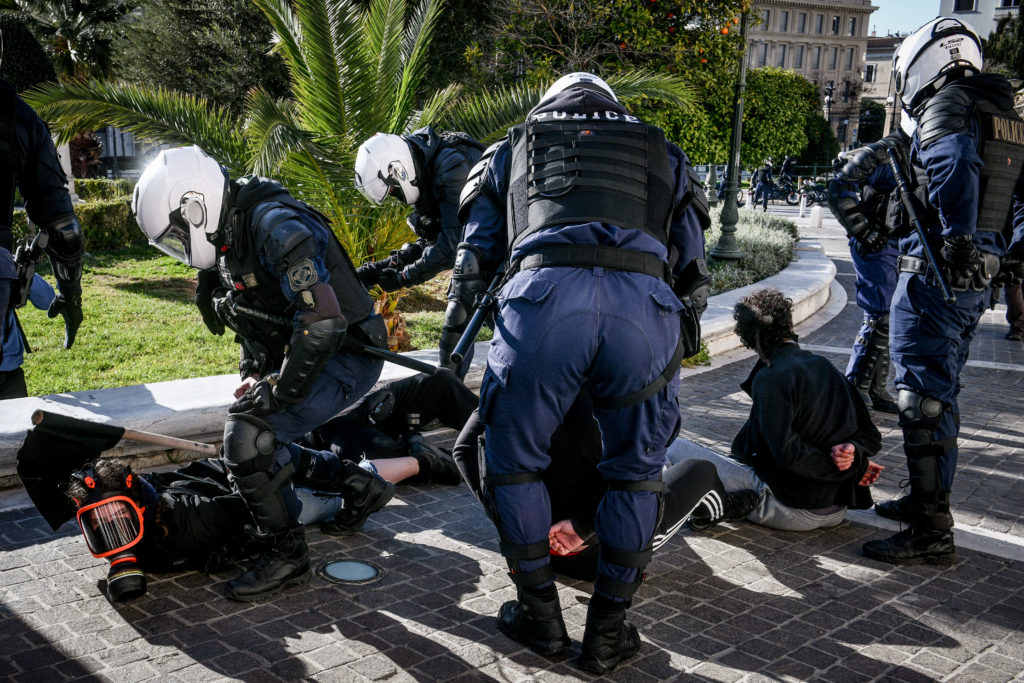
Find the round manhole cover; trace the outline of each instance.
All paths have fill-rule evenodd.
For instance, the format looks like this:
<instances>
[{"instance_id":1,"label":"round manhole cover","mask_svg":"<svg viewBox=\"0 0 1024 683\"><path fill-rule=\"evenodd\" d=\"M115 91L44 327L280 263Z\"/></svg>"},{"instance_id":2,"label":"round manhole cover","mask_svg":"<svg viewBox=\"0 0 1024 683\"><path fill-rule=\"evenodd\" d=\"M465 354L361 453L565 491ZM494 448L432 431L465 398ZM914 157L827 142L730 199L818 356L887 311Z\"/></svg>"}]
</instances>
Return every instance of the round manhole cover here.
<instances>
[{"instance_id":1,"label":"round manhole cover","mask_svg":"<svg viewBox=\"0 0 1024 683\"><path fill-rule=\"evenodd\" d=\"M331 582L349 585L362 585L378 582L383 576L383 570L378 566L370 562L351 560L333 560L320 565L317 570L317 576Z\"/></svg>"}]
</instances>

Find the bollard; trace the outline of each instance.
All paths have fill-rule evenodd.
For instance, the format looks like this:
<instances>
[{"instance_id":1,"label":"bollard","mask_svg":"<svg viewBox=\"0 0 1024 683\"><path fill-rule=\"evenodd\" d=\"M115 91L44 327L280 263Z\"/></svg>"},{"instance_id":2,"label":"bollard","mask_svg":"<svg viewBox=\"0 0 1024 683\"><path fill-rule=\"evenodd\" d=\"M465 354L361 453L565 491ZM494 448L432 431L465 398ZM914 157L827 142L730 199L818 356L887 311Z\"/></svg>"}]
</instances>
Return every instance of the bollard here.
<instances>
[{"instance_id":1,"label":"bollard","mask_svg":"<svg viewBox=\"0 0 1024 683\"><path fill-rule=\"evenodd\" d=\"M811 209L809 223L809 228L815 230L819 230L822 228L823 210L821 206L815 206Z\"/></svg>"},{"instance_id":2,"label":"bollard","mask_svg":"<svg viewBox=\"0 0 1024 683\"><path fill-rule=\"evenodd\" d=\"M807 193L801 193L801 197L799 207L799 218L803 218L806 216L807 198Z\"/></svg>"}]
</instances>

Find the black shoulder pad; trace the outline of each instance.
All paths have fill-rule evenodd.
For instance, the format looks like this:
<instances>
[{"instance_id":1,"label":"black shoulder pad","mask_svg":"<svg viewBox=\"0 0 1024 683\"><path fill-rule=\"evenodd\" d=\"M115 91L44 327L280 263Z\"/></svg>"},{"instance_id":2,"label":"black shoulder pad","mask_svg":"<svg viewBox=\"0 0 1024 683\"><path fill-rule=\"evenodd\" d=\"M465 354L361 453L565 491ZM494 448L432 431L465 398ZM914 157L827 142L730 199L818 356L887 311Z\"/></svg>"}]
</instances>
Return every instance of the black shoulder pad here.
<instances>
[{"instance_id":1,"label":"black shoulder pad","mask_svg":"<svg viewBox=\"0 0 1024 683\"><path fill-rule=\"evenodd\" d=\"M686 209L691 207L695 209L701 229L706 231L711 225L710 209L708 200L698 173L695 167L686 163L686 170L688 181L688 189L676 208L675 217L681 216Z\"/></svg>"},{"instance_id":2,"label":"black shoulder pad","mask_svg":"<svg viewBox=\"0 0 1024 683\"><path fill-rule=\"evenodd\" d=\"M486 149L480 158L470 171L460 196L458 216L460 221L465 221L466 213L469 204L477 197L484 193L498 209L503 208L503 202L494 190L485 182L488 169L496 151L504 139L493 144Z\"/></svg>"},{"instance_id":3,"label":"black shoulder pad","mask_svg":"<svg viewBox=\"0 0 1024 683\"><path fill-rule=\"evenodd\" d=\"M918 133L922 149L926 149L939 140L950 135L965 132L968 128L973 108L970 90L959 87L954 83L940 90L922 105L920 113L917 117Z\"/></svg>"},{"instance_id":4,"label":"black shoulder pad","mask_svg":"<svg viewBox=\"0 0 1024 683\"><path fill-rule=\"evenodd\" d=\"M279 205L272 205L261 212L261 206L254 210L253 228L256 234L256 240L264 249L268 258L275 267L285 267L290 263L315 255L315 241L310 230L295 213L292 209Z\"/></svg>"}]
</instances>

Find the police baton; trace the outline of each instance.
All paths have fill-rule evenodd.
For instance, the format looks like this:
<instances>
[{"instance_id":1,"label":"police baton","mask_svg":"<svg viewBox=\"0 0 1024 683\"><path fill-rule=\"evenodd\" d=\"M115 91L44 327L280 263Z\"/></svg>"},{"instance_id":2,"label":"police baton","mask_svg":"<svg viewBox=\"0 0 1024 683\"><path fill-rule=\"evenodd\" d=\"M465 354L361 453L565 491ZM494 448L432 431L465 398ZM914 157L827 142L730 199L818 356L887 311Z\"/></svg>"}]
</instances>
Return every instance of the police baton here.
<instances>
[{"instance_id":1,"label":"police baton","mask_svg":"<svg viewBox=\"0 0 1024 683\"><path fill-rule=\"evenodd\" d=\"M947 279L938 266L936 257L933 251L927 236L921 224L911 198L911 192L894 148L888 147L887 152L892 170L897 183L900 197L912 226L916 231L921 242L924 254L928 263L935 275L938 285L947 304L954 304L956 300L955 295Z\"/></svg>"},{"instance_id":2,"label":"police baton","mask_svg":"<svg viewBox=\"0 0 1024 683\"><path fill-rule=\"evenodd\" d=\"M505 271L500 271L495 276L487 290L477 296L474 302L474 313L467 326L450 356L451 362L457 366L462 363L475 340L487 316L496 303L495 295L505 275Z\"/></svg>"},{"instance_id":3,"label":"police baton","mask_svg":"<svg viewBox=\"0 0 1024 683\"><path fill-rule=\"evenodd\" d=\"M343 345L344 350L371 356L429 375L437 374L439 367L420 361L389 351L365 344L346 335ZM233 310L247 317L277 325L291 327L292 321L284 317L280 316L239 304L233 304Z\"/></svg>"}]
</instances>

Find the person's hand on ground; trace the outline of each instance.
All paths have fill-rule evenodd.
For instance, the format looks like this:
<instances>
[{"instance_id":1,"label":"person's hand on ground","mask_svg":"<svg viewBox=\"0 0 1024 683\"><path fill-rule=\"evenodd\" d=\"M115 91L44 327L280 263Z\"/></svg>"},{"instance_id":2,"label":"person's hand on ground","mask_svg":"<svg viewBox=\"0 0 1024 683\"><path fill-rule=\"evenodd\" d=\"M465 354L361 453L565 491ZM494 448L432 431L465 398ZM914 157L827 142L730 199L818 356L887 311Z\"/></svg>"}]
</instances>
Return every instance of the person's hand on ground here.
<instances>
[{"instance_id":1,"label":"person's hand on ground","mask_svg":"<svg viewBox=\"0 0 1024 683\"><path fill-rule=\"evenodd\" d=\"M259 377L255 375L251 375L242 381L244 382L234 391L234 399L240 399L259 379Z\"/></svg>"},{"instance_id":2,"label":"person's hand on ground","mask_svg":"<svg viewBox=\"0 0 1024 683\"><path fill-rule=\"evenodd\" d=\"M868 460L868 466L862 478L858 483L861 486L869 486L877 482L881 473L884 469L884 467Z\"/></svg>"},{"instance_id":3,"label":"person's hand on ground","mask_svg":"<svg viewBox=\"0 0 1024 683\"><path fill-rule=\"evenodd\" d=\"M851 467L854 461L855 451L855 445L848 443L843 444L838 444L832 447L830 455L837 468L841 471L845 471Z\"/></svg>"},{"instance_id":4,"label":"person's hand on ground","mask_svg":"<svg viewBox=\"0 0 1024 683\"><path fill-rule=\"evenodd\" d=\"M556 554L565 555L579 551L584 545L584 539L578 535L570 520L566 519L558 522L553 525L549 531L549 544L551 548Z\"/></svg>"}]
</instances>

